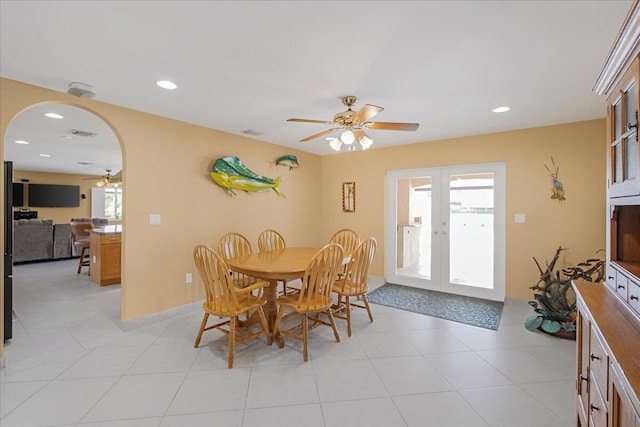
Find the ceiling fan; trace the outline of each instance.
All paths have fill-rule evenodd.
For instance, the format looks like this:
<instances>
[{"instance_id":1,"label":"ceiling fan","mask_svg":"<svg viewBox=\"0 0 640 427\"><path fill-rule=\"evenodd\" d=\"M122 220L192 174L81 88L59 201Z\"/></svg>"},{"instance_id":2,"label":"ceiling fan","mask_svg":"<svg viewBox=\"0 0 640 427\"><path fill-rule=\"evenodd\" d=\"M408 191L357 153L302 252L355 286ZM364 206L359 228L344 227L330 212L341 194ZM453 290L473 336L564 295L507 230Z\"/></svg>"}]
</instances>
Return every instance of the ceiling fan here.
<instances>
[{"instance_id":1,"label":"ceiling fan","mask_svg":"<svg viewBox=\"0 0 640 427\"><path fill-rule=\"evenodd\" d=\"M381 130L416 131L420 124L414 123L384 122L369 121L372 117L384 110L384 108L369 104L364 105L361 109L355 111L351 108L357 103L357 97L353 96L346 96L342 98L342 102L347 108L347 110L339 113L334 116L333 121L293 118L288 119L287 122L318 123L334 126L330 129L320 132L300 140L302 142L313 140L337 131L344 131L340 139L336 138L332 138L332 148L336 149L333 144L334 141L342 139L342 137L346 137L346 141L340 141L340 143L351 144L355 138L362 144L364 149L368 148L373 141L367 135L364 130L366 129ZM337 150L339 150L339 144Z\"/></svg>"},{"instance_id":2,"label":"ceiling fan","mask_svg":"<svg viewBox=\"0 0 640 427\"><path fill-rule=\"evenodd\" d=\"M99 187L119 187L121 184L121 179L112 175L111 176L112 169L106 169L106 174L96 178L83 178L83 180L98 180L96 185Z\"/></svg>"}]
</instances>

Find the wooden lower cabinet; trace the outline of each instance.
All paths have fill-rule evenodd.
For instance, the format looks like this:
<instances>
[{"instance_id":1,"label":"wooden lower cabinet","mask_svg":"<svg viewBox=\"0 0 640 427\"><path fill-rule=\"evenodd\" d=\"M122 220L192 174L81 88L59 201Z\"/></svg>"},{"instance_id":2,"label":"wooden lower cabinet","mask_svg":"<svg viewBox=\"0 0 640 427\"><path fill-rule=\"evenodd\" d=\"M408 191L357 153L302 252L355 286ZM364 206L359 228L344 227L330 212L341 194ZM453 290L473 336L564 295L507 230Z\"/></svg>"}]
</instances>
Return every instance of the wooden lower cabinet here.
<instances>
[{"instance_id":1,"label":"wooden lower cabinet","mask_svg":"<svg viewBox=\"0 0 640 427\"><path fill-rule=\"evenodd\" d=\"M640 427L640 401L637 396L640 389L640 365L637 360L640 353L640 320L630 309L626 307L613 287L608 287L601 283L575 281L573 285L576 292L578 313L577 322L577 343L576 418L578 427Z\"/></svg>"},{"instance_id":2,"label":"wooden lower cabinet","mask_svg":"<svg viewBox=\"0 0 640 427\"><path fill-rule=\"evenodd\" d=\"M589 402L589 358L585 356L589 354L590 332L589 319L582 314L585 311L579 309L576 323L578 328L577 333L578 359L577 363L578 373L576 386L578 395L577 400L577 425L583 427L588 426Z\"/></svg>"},{"instance_id":3,"label":"wooden lower cabinet","mask_svg":"<svg viewBox=\"0 0 640 427\"><path fill-rule=\"evenodd\" d=\"M640 419L639 415L635 413L633 405L622 384L621 376L612 365L610 372L610 388L609 392L611 403L611 408L609 420L609 427L640 427Z\"/></svg>"},{"instance_id":4,"label":"wooden lower cabinet","mask_svg":"<svg viewBox=\"0 0 640 427\"><path fill-rule=\"evenodd\" d=\"M96 283L101 286L116 284L121 282L121 233L116 233L106 234L98 232L92 231L90 238L90 271L92 280Z\"/></svg>"}]
</instances>

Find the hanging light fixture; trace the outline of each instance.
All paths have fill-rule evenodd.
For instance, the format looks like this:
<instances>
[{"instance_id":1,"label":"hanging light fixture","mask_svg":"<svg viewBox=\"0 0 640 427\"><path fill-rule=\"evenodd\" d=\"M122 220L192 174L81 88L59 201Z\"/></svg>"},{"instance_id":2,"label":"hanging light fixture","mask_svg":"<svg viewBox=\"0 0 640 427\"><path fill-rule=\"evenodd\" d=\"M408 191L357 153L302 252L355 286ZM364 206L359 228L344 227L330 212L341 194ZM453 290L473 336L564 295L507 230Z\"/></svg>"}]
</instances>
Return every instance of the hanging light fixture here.
<instances>
[{"instance_id":1,"label":"hanging light fixture","mask_svg":"<svg viewBox=\"0 0 640 427\"><path fill-rule=\"evenodd\" d=\"M340 138L343 144L350 145L354 142L355 138L354 134L351 130L347 130L342 133L342 134Z\"/></svg>"},{"instance_id":2,"label":"hanging light fixture","mask_svg":"<svg viewBox=\"0 0 640 427\"><path fill-rule=\"evenodd\" d=\"M361 145L363 150L370 148L373 143L373 140L366 136L364 136L358 140Z\"/></svg>"},{"instance_id":3,"label":"hanging light fixture","mask_svg":"<svg viewBox=\"0 0 640 427\"><path fill-rule=\"evenodd\" d=\"M357 140L361 146L362 150L365 150L371 147L373 143L372 139L360 132L357 137L351 129L347 129L338 137L327 137L326 139L329 143L330 147L335 151L341 151L342 144L346 146L350 152L356 149L352 144Z\"/></svg>"}]
</instances>

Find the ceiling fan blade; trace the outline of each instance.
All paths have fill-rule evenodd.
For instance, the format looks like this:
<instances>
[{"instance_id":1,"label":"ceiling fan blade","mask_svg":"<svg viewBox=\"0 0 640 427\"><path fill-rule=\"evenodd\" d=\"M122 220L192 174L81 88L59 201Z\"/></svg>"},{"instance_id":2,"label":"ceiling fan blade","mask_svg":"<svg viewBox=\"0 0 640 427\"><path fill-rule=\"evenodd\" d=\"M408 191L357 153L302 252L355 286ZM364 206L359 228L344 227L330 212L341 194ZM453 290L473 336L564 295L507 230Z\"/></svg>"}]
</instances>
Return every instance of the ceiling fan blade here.
<instances>
[{"instance_id":1,"label":"ceiling fan blade","mask_svg":"<svg viewBox=\"0 0 640 427\"><path fill-rule=\"evenodd\" d=\"M384 110L385 108L369 104L366 104L359 110L355 113L354 118L355 121L360 123L365 122L377 114Z\"/></svg>"},{"instance_id":2,"label":"ceiling fan blade","mask_svg":"<svg viewBox=\"0 0 640 427\"><path fill-rule=\"evenodd\" d=\"M371 129L378 130L386 130L409 131L413 131L418 130L419 124L415 123L410 123L388 122L368 122L364 123L364 127Z\"/></svg>"},{"instance_id":3,"label":"ceiling fan blade","mask_svg":"<svg viewBox=\"0 0 640 427\"><path fill-rule=\"evenodd\" d=\"M295 118L291 118L286 120L289 122L293 122L310 123L329 124L334 124L334 122L332 121L325 121L319 120L305 119Z\"/></svg>"},{"instance_id":4,"label":"ceiling fan blade","mask_svg":"<svg viewBox=\"0 0 640 427\"><path fill-rule=\"evenodd\" d=\"M304 142L312 140L318 138L336 131L342 129L340 128L332 128L310 136L301 140L300 141L300 142Z\"/></svg>"},{"instance_id":5,"label":"ceiling fan blade","mask_svg":"<svg viewBox=\"0 0 640 427\"><path fill-rule=\"evenodd\" d=\"M365 137L369 138L367 134L361 129L354 129L353 132L357 140L359 140Z\"/></svg>"}]
</instances>

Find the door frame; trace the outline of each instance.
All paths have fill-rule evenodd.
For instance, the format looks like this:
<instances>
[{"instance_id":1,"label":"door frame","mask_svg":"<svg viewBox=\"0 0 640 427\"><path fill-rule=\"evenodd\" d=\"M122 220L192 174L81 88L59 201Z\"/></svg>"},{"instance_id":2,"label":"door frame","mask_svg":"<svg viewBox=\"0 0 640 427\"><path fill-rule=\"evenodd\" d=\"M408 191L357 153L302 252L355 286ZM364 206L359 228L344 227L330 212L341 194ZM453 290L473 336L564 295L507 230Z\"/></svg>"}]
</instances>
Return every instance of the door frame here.
<instances>
[{"instance_id":1,"label":"door frame","mask_svg":"<svg viewBox=\"0 0 640 427\"><path fill-rule=\"evenodd\" d=\"M493 285L492 289L461 285L449 285L447 277L443 279L445 270L448 277L448 268L441 270L442 261L439 252L434 256L434 263L431 267L431 280L407 276L402 276L402 285L499 301L504 301L506 292L505 279L506 259L506 164L502 162L485 163L396 170L387 171L387 180L386 251L385 255L386 281L390 279L397 283L399 277L395 275L397 258L397 179L425 176L432 176L432 189L437 185L443 187L449 183L442 182L450 175L471 174L477 173L490 172L494 174L494 234ZM442 198L442 202L448 205L449 195L447 191ZM446 244L440 245L442 251L449 250L448 238ZM442 284L443 280L447 280L447 285ZM439 208L434 206L434 212ZM436 171L440 172L434 177Z\"/></svg>"}]
</instances>

